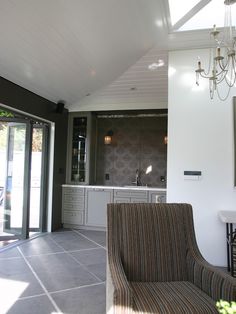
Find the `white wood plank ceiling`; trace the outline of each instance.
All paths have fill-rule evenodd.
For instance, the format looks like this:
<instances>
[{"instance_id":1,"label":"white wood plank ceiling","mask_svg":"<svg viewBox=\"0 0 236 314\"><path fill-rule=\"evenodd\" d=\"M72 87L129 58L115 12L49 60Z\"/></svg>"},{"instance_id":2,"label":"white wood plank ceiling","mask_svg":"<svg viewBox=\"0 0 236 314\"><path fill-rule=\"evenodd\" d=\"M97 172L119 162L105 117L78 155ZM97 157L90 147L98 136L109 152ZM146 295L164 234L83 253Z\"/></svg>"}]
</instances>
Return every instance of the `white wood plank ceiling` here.
<instances>
[{"instance_id":1,"label":"white wood plank ceiling","mask_svg":"<svg viewBox=\"0 0 236 314\"><path fill-rule=\"evenodd\" d=\"M71 111L77 111L79 107L82 110L96 110L97 107L100 110L115 110L138 109L142 109L146 108L150 109L167 108L168 91L167 86L168 88L168 66L167 51L161 51L157 48L153 48L118 78L106 87L84 98L77 103L73 104L70 108ZM147 66L159 60L163 60L164 66L160 67L154 71L150 71Z\"/></svg>"},{"instance_id":2,"label":"white wood plank ceiling","mask_svg":"<svg viewBox=\"0 0 236 314\"><path fill-rule=\"evenodd\" d=\"M169 34L168 21L168 11L166 7L167 0L26 0L0 0L0 76L5 78L37 94L55 102L62 100L66 102L66 107L72 110L90 110L93 103L93 110L110 106L114 109L118 102L125 108L137 106L142 107L144 103L148 103L151 107L167 107L167 76L168 50L198 47L203 47L207 44L208 33L203 31L193 33ZM156 62L158 57L165 60L165 66L155 73L148 70L148 63Z\"/></svg>"}]
</instances>

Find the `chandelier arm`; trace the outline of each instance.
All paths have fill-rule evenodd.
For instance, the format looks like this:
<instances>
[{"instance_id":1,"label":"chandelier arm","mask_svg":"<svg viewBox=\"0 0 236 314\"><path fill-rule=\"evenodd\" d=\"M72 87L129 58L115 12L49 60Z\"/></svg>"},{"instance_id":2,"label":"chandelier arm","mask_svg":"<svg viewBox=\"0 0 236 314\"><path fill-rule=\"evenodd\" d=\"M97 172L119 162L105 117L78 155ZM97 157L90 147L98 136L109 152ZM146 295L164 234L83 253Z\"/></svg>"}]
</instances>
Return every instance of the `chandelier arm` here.
<instances>
[{"instance_id":1,"label":"chandelier arm","mask_svg":"<svg viewBox=\"0 0 236 314\"><path fill-rule=\"evenodd\" d=\"M216 87L216 89L218 97L221 101L225 101L228 97L229 96L231 87L229 86L228 85L228 90L225 96L223 97L222 98L218 89L218 87Z\"/></svg>"},{"instance_id":2,"label":"chandelier arm","mask_svg":"<svg viewBox=\"0 0 236 314\"><path fill-rule=\"evenodd\" d=\"M228 69L223 72L222 73L220 77L218 75L217 77L216 84L218 85L224 81L225 79L226 84L230 87L232 87L234 85L236 77L235 78L235 74L234 77L231 72L231 74L230 81L227 77L228 71ZM232 80L233 78L233 82Z\"/></svg>"},{"instance_id":3,"label":"chandelier arm","mask_svg":"<svg viewBox=\"0 0 236 314\"><path fill-rule=\"evenodd\" d=\"M200 75L202 78L209 79L211 77L206 75L205 76L205 72L204 74L202 73L204 72L200 73Z\"/></svg>"},{"instance_id":4,"label":"chandelier arm","mask_svg":"<svg viewBox=\"0 0 236 314\"><path fill-rule=\"evenodd\" d=\"M224 71L221 71L221 72L217 74L217 79L218 77L217 82L217 83L221 83L223 80L227 78L227 76L229 64L228 63L224 69Z\"/></svg>"},{"instance_id":5,"label":"chandelier arm","mask_svg":"<svg viewBox=\"0 0 236 314\"><path fill-rule=\"evenodd\" d=\"M227 84L229 87L233 87L235 83L236 79L235 67L235 63L234 58L231 59L232 67L232 68L230 72L230 78L228 78L226 74L225 79L225 80ZM228 66L227 73L228 75L230 64Z\"/></svg>"},{"instance_id":6,"label":"chandelier arm","mask_svg":"<svg viewBox=\"0 0 236 314\"><path fill-rule=\"evenodd\" d=\"M221 65L220 67L221 71L217 71L217 72L216 76L220 76L220 75L225 73L226 72L228 71L224 68L221 68Z\"/></svg>"},{"instance_id":7,"label":"chandelier arm","mask_svg":"<svg viewBox=\"0 0 236 314\"><path fill-rule=\"evenodd\" d=\"M220 76L222 77L217 78L216 83L217 85L221 83L226 79L226 74L228 73L224 73Z\"/></svg>"},{"instance_id":8,"label":"chandelier arm","mask_svg":"<svg viewBox=\"0 0 236 314\"><path fill-rule=\"evenodd\" d=\"M233 81L229 82L231 81L228 81L227 76L225 79L226 83L230 88L234 86L235 82L235 75Z\"/></svg>"},{"instance_id":9,"label":"chandelier arm","mask_svg":"<svg viewBox=\"0 0 236 314\"><path fill-rule=\"evenodd\" d=\"M223 60L219 60L218 63L219 66L222 71L226 71L226 69L229 63L229 59L228 56L224 65Z\"/></svg>"}]
</instances>

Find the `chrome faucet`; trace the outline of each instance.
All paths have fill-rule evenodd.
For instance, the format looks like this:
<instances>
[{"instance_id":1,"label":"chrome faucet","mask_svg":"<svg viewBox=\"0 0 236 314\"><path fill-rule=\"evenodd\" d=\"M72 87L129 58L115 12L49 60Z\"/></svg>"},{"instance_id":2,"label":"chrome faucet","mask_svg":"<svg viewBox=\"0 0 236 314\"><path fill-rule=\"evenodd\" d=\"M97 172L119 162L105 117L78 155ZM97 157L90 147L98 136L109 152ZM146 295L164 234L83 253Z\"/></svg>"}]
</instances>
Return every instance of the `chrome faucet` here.
<instances>
[{"instance_id":1,"label":"chrome faucet","mask_svg":"<svg viewBox=\"0 0 236 314\"><path fill-rule=\"evenodd\" d=\"M138 169L136 171L136 178L134 182L131 183L137 184L135 185L137 186L142 186L141 175L142 171Z\"/></svg>"}]
</instances>

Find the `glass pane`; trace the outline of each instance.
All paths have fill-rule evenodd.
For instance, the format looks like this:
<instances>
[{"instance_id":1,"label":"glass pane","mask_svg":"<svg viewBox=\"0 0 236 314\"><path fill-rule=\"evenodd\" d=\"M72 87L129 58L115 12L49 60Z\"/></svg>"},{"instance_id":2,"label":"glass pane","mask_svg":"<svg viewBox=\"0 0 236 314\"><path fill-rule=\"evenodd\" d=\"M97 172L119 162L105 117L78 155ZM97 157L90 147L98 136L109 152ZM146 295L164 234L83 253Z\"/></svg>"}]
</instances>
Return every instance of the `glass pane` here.
<instances>
[{"instance_id":1,"label":"glass pane","mask_svg":"<svg viewBox=\"0 0 236 314\"><path fill-rule=\"evenodd\" d=\"M86 145L87 123L87 118L85 117L78 117L73 119L73 128L72 149L72 159L71 180L74 181L81 182L85 182L86 170Z\"/></svg>"},{"instance_id":2,"label":"glass pane","mask_svg":"<svg viewBox=\"0 0 236 314\"><path fill-rule=\"evenodd\" d=\"M194 7L200 0L181 0L181 4L180 1L173 0L169 0L169 8L170 12L171 20L172 25L176 24L180 19Z\"/></svg>"},{"instance_id":3,"label":"glass pane","mask_svg":"<svg viewBox=\"0 0 236 314\"><path fill-rule=\"evenodd\" d=\"M0 163L1 167L0 176L0 235L4 234L3 233L4 212L4 208L3 204L4 198L4 191L6 172L6 159L7 139L7 123L1 122L0 123Z\"/></svg>"},{"instance_id":4,"label":"glass pane","mask_svg":"<svg viewBox=\"0 0 236 314\"><path fill-rule=\"evenodd\" d=\"M6 180L4 197L3 204L4 211L3 232L7 233L20 234L22 233L23 206L24 182L24 172L25 152L26 124L13 124L15 125L8 124L8 140L7 155L6 176Z\"/></svg>"},{"instance_id":5,"label":"glass pane","mask_svg":"<svg viewBox=\"0 0 236 314\"><path fill-rule=\"evenodd\" d=\"M42 158L42 149L43 133L43 129L39 127L34 127L33 129L32 140L32 153L31 168L31 172L30 205L30 228L34 228L39 229L40 225L40 206L41 184L41 180Z\"/></svg>"},{"instance_id":6,"label":"glass pane","mask_svg":"<svg viewBox=\"0 0 236 314\"><path fill-rule=\"evenodd\" d=\"M224 20L225 8L224 1L214 0L213 0L208 4L201 10L195 15L178 30L183 31L189 30L206 29L212 29L214 24L215 24L217 28L225 26L224 25ZM231 7L232 19L232 24L235 25L236 17L236 5L232 5Z\"/></svg>"}]
</instances>

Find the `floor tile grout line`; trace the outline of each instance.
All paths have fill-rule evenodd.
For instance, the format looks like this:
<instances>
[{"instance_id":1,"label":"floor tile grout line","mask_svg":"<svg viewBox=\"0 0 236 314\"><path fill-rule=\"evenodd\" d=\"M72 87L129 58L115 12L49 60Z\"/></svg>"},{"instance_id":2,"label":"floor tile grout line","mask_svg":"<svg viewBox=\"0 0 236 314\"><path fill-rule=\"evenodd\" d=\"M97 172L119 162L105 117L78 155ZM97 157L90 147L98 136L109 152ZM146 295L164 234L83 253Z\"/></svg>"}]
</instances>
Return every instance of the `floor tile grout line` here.
<instances>
[{"instance_id":1,"label":"floor tile grout line","mask_svg":"<svg viewBox=\"0 0 236 314\"><path fill-rule=\"evenodd\" d=\"M1 258L0 256L0 261L10 260L13 259L17 260L18 259L22 259L22 257L20 256L16 257L9 257ZM1 254L1 253L0 252L0 254Z\"/></svg>"},{"instance_id":2,"label":"floor tile grout line","mask_svg":"<svg viewBox=\"0 0 236 314\"><path fill-rule=\"evenodd\" d=\"M21 240L22 239L15 241L17 242L15 242L11 244L5 246L7 247L0 248L0 253L7 251L11 249L16 248L24 244L31 242L31 241L36 239L39 238L46 236L47 236L51 233L47 232L42 232L40 233L39 233L29 238Z\"/></svg>"},{"instance_id":3,"label":"floor tile grout line","mask_svg":"<svg viewBox=\"0 0 236 314\"><path fill-rule=\"evenodd\" d=\"M63 249L63 251L47 253L35 254L29 255L25 255L26 258L41 256L55 255L60 254L70 253L74 253L82 251L95 250L102 249L99 247L93 247L95 248L90 248L74 250L66 251ZM0 262L2 260L8 259L12 259L10 258L0 258ZM16 259L19 258L23 258L21 257L11 257ZM105 248L104 249L105 251Z\"/></svg>"},{"instance_id":4,"label":"floor tile grout line","mask_svg":"<svg viewBox=\"0 0 236 314\"><path fill-rule=\"evenodd\" d=\"M69 254L70 252L71 251L67 251L64 247L59 244L57 245L61 247L60 248L64 251L62 252L67 254L71 255ZM81 267L81 262L80 264L78 260L77 262ZM52 241L56 243L57 242L53 239Z\"/></svg>"},{"instance_id":5,"label":"floor tile grout line","mask_svg":"<svg viewBox=\"0 0 236 314\"><path fill-rule=\"evenodd\" d=\"M81 263L81 267L82 267L93 276L98 280L100 281L98 282L102 282L102 279L101 279L86 267L86 265L82 264ZM75 261L77 260L72 256Z\"/></svg>"},{"instance_id":6,"label":"floor tile grout line","mask_svg":"<svg viewBox=\"0 0 236 314\"><path fill-rule=\"evenodd\" d=\"M17 247L18 250L22 256L25 262L30 269L33 274L42 288L45 293L49 299L57 313L62 313L62 312L56 303L53 299L51 295L49 293L44 285L36 273L33 268L27 260L23 253L19 247Z\"/></svg>"},{"instance_id":7,"label":"floor tile grout line","mask_svg":"<svg viewBox=\"0 0 236 314\"><path fill-rule=\"evenodd\" d=\"M74 250L67 251L73 253L74 253L82 251L95 250L99 250L102 248L100 247L95 247L91 248L82 249ZM103 250L106 250L104 247Z\"/></svg>"},{"instance_id":8,"label":"floor tile grout line","mask_svg":"<svg viewBox=\"0 0 236 314\"><path fill-rule=\"evenodd\" d=\"M50 294L54 294L58 293L65 292L73 290L83 289L84 288L96 286L100 285L105 284L105 281L101 281L103 282L100 282L92 284L79 286L71 288L59 290L57 291L50 292Z\"/></svg>"},{"instance_id":9,"label":"floor tile grout line","mask_svg":"<svg viewBox=\"0 0 236 314\"><path fill-rule=\"evenodd\" d=\"M78 231L79 230L72 229L74 232L82 236L88 240L98 245L98 246L104 248L102 249L106 249L107 248L101 245L95 241L86 236Z\"/></svg>"},{"instance_id":10,"label":"floor tile grout line","mask_svg":"<svg viewBox=\"0 0 236 314\"><path fill-rule=\"evenodd\" d=\"M46 296L46 294L44 293L42 293L40 294L33 295L31 296L19 297L18 300L23 300L35 298L35 297Z\"/></svg>"},{"instance_id":11,"label":"floor tile grout line","mask_svg":"<svg viewBox=\"0 0 236 314\"><path fill-rule=\"evenodd\" d=\"M23 244L27 243L37 238L40 238L46 236L50 236L52 232L42 232L30 238L22 240L19 240L11 244L7 245L4 247L0 248L0 253L4 252L22 245ZM72 228L71 230L66 230L59 232L54 232L54 234L58 234L66 232L67 233L71 232L72 234L73 232Z\"/></svg>"},{"instance_id":12,"label":"floor tile grout line","mask_svg":"<svg viewBox=\"0 0 236 314\"><path fill-rule=\"evenodd\" d=\"M65 252L64 251L60 251L60 252L45 253L38 254L26 255L24 256L27 258L35 257L44 256L56 255L61 254L65 254Z\"/></svg>"},{"instance_id":13,"label":"floor tile grout line","mask_svg":"<svg viewBox=\"0 0 236 314\"><path fill-rule=\"evenodd\" d=\"M86 268L86 266L79 262L70 252L66 250L61 246L61 247L65 252L66 253L79 265L88 272L100 282L103 281L93 273Z\"/></svg>"}]
</instances>

